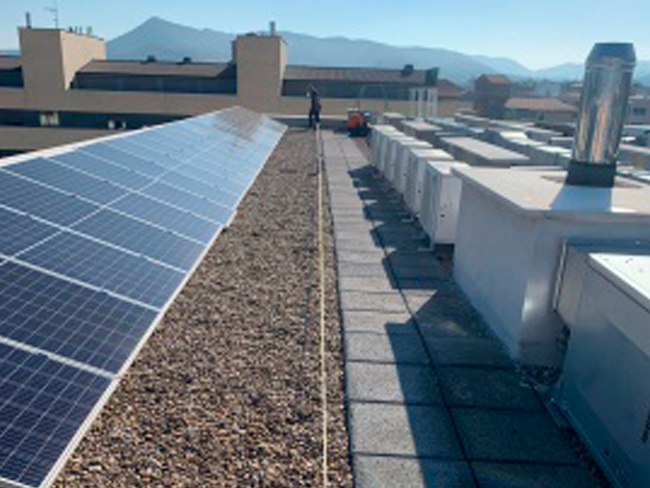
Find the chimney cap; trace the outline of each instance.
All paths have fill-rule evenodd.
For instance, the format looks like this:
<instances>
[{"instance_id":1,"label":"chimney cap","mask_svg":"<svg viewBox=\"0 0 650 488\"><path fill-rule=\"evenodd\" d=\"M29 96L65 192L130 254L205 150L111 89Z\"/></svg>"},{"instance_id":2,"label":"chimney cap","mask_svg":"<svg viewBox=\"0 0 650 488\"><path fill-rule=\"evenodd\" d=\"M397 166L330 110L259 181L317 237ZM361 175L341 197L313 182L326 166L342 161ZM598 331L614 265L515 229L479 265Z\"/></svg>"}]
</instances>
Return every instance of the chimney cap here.
<instances>
[{"instance_id":1,"label":"chimney cap","mask_svg":"<svg viewBox=\"0 0 650 488\"><path fill-rule=\"evenodd\" d=\"M632 43L595 43L587 59L587 65L619 63L633 67L636 63L636 56L634 46Z\"/></svg>"}]
</instances>

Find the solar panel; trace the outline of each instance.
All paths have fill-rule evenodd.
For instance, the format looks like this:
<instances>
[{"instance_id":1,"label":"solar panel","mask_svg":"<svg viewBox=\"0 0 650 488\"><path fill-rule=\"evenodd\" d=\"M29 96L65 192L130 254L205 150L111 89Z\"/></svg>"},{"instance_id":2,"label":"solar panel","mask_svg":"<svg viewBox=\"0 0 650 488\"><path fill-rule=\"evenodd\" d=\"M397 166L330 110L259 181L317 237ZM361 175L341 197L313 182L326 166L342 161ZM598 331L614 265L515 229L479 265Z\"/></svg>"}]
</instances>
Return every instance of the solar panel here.
<instances>
[{"instance_id":1,"label":"solar panel","mask_svg":"<svg viewBox=\"0 0 650 488\"><path fill-rule=\"evenodd\" d=\"M157 312L94 290L9 262L0 267L0 336L4 337L113 373L118 372L156 317Z\"/></svg>"},{"instance_id":2,"label":"solar panel","mask_svg":"<svg viewBox=\"0 0 650 488\"><path fill-rule=\"evenodd\" d=\"M141 302L156 307L162 307L174 292L185 276L182 272L155 263L150 260L68 232L63 232L20 255L20 259L37 266Z\"/></svg>"},{"instance_id":3,"label":"solar panel","mask_svg":"<svg viewBox=\"0 0 650 488\"><path fill-rule=\"evenodd\" d=\"M165 153L165 151L155 149L155 148L143 145L136 140L132 140L132 138L123 137L114 140L111 142L113 146L124 150L141 158L156 162L159 165L169 169L178 166L182 161L173 158Z\"/></svg>"},{"instance_id":4,"label":"solar panel","mask_svg":"<svg viewBox=\"0 0 650 488\"><path fill-rule=\"evenodd\" d=\"M163 183L156 183L143 190L144 194L194 213L202 217L220 222L227 222L230 218L232 214L232 210L226 206L215 202L201 196L196 195Z\"/></svg>"},{"instance_id":5,"label":"solar panel","mask_svg":"<svg viewBox=\"0 0 650 488\"><path fill-rule=\"evenodd\" d=\"M116 147L109 143L99 143L82 148L81 152L90 154L107 160L113 162L119 162L118 165L124 167L150 177L155 177L161 175L167 169L148 160L140 158Z\"/></svg>"},{"instance_id":6,"label":"solar panel","mask_svg":"<svg viewBox=\"0 0 650 488\"><path fill-rule=\"evenodd\" d=\"M9 169L11 173L18 174L64 191L78 195L99 204L104 204L112 201L126 194L126 190L111 184L104 180L71 169L51 161L40 158L30 160L12 165Z\"/></svg>"},{"instance_id":7,"label":"solar panel","mask_svg":"<svg viewBox=\"0 0 650 488\"><path fill-rule=\"evenodd\" d=\"M73 168L132 190L137 190L144 187L152 182L152 179L134 171L122 167L93 156L89 154L78 151L73 151L51 157L53 160Z\"/></svg>"},{"instance_id":8,"label":"solar panel","mask_svg":"<svg viewBox=\"0 0 650 488\"><path fill-rule=\"evenodd\" d=\"M285 127L244 109L235 108L99 141L90 141L41 157L25 158L0 166L0 383L0 485L42 487L52 481L79 430L88 425L87 418L99 409L107 393L123 372L220 230L231 220L236 207L283 133Z\"/></svg>"},{"instance_id":9,"label":"solar panel","mask_svg":"<svg viewBox=\"0 0 650 488\"><path fill-rule=\"evenodd\" d=\"M0 204L31 214L57 224L64 225L70 224L89 214L99 207L81 199L72 194L52 189L0 170Z\"/></svg>"},{"instance_id":10,"label":"solar panel","mask_svg":"<svg viewBox=\"0 0 650 488\"><path fill-rule=\"evenodd\" d=\"M53 467L89 414L109 387L111 379L50 359L44 354L35 354L0 343L0 477L34 487L39 486Z\"/></svg>"},{"instance_id":11,"label":"solar panel","mask_svg":"<svg viewBox=\"0 0 650 488\"><path fill-rule=\"evenodd\" d=\"M161 177L161 181L175 187L203 197L232 209L239 199L239 194L234 193L230 189L222 188L208 184L174 171L170 171Z\"/></svg>"},{"instance_id":12,"label":"solar panel","mask_svg":"<svg viewBox=\"0 0 650 488\"><path fill-rule=\"evenodd\" d=\"M73 228L88 235L133 251L151 258L186 270L190 269L203 251L204 245L177 235L168 230L164 230L109 210L102 210L79 223Z\"/></svg>"},{"instance_id":13,"label":"solar panel","mask_svg":"<svg viewBox=\"0 0 650 488\"><path fill-rule=\"evenodd\" d=\"M0 220L2 227L0 234L0 253L7 256L11 256L28 248L48 237L54 235L59 229L40 221L38 221L28 215L18 213L0 208Z\"/></svg>"},{"instance_id":14,"label":"solar panel","mask_svg":"<svg viewBox=\"0 0 650 488\"><path fill-rule=\"evenodd\" d=\"M225 221L220 223L202 218L194 214L138 194L131 194L115 203L111 207L146 221L148 221L188 237L207 243L211 240Z\"/></svg>"},{"instance_id":15,"label":"solar panel","mask_svg":"<svg viewBox=\"0 0 650 488\"><path fill-rule=\"evenodd\" d=\"M245 179L234 172L231 172L215 170L209 171L195 165L188 165L181 166L177 171L197 180L202 181L211 185L219 187L224 187L229 188L238 194L241 194L246 188L248 186L246 182L241 181Z\"/></svg>"}]
</instances>

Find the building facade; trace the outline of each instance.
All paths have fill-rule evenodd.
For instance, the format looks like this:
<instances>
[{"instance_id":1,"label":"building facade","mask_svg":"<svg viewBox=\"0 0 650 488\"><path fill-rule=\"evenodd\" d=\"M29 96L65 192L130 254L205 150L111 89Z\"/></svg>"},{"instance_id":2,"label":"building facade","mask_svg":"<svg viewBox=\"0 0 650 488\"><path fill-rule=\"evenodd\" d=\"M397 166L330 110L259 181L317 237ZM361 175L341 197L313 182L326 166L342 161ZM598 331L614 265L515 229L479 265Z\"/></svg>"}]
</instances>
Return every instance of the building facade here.
<instances>
[{"instance_id":1,"label":"building facade","mask_svg":"<svg viewBox=\"0 0 650 488\"><path fill-rule=\"evenodd\" d=\"M449 115L463 106L452 83L444 80L445 94L439 95L437 69L417 70L408 66L402 69L332 68L288 65L286 61L286 44L279 35L246 35L237 37L233 43L232 58L228 63L197 63L188 58L174 62L156 60L152 57L139 61L107 61L104 41L96 37L64 30L19 28L20 56L0 56L0 155L48 147L109 134L118 130L138 128L236 105L267 113L305 115L310 104L306 94L309 85L316 87L321 97L324 115L345 115L349 108L359 106L364 109L410 113L415 95L425 93L428 99L435 96L438 115Z\"/></svg>"}]
</instances>

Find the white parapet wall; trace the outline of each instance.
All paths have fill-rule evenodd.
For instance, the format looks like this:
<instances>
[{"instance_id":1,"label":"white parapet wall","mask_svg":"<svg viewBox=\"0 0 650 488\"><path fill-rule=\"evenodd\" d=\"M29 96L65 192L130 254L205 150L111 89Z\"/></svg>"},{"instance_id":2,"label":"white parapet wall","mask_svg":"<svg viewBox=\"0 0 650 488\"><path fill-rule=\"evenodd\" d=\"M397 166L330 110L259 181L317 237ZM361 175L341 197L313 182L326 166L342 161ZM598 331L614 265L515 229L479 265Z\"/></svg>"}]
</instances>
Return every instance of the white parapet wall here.
<instances>
[{"instance_id":1,"label":"white parapet wall","mask_svg":"<svg viewBox=\"0 0 650 488\"><path fill-rule=\"evenodd\" d=\"M553 308L553 299L563 242L568 239L650 239L650 186L625 180L612 189L576 187L562 185L566 173L560 170L534 171L521 169L499 170L479 168L452 169L462 181L463 189L458 221L454 262L454 274L456 281L507 347L514 358L533 364L557 365L563 353L558 343L563 324Z\"/></svg>"}]
</instances>

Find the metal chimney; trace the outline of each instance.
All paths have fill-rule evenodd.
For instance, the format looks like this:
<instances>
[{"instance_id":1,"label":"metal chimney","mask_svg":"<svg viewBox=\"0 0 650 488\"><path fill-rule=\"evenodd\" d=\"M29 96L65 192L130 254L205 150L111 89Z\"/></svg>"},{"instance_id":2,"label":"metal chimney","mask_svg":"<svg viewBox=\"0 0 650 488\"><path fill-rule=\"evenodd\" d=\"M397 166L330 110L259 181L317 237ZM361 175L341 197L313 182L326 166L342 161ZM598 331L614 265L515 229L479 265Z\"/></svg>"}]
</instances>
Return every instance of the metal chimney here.
<instances>
[{"instance_id":1,"label":"metal chimney","mask_svg":"<svg viewBox=\"0 0 650 488\"><path fill-rule=\"evenodd\" d=\"M612 187L614 182L619 145L628 108L628 101L636 59L634 47L632 43L596 43L587 59L573 150L566 183L570 185L587 186Z\"/></svg>"},{"instance_id":2,"label":"metal chimney","mask_svg":"<svg viewBox=\"0 0 650 488\"><path fill-rule=\"evenodd\" d=\"M270 24L270 36L274 37L275 35L276 37L276 23L275 21L271 21Z\"/></svg>"}]
</instances>

